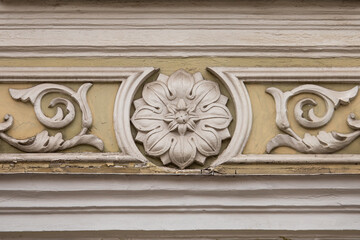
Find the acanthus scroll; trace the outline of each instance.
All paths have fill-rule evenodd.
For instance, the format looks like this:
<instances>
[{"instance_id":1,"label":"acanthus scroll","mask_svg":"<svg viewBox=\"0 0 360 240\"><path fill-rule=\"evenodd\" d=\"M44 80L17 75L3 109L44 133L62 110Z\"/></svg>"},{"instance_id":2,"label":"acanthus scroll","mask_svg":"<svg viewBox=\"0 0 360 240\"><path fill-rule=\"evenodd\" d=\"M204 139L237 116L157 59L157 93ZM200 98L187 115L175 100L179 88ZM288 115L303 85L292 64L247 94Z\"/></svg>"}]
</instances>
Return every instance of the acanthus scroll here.
<instances>
[{"instance_id":1,"label":"acanthus scroll","mask_svg":"<svg viewBox=\"0 0 360 240\"><path fill-rule=\"evenodd\" d=\"M314 94L320 97L325 101L326 109L326 113L321 117L316 116L312 108L308 112L307 117L304 116L303 106L308 105L314 106L318 104L312 98L304 98L297 103L294 109L295 118L300 125L306 128L318 128L327 124L331 119L334 113L334 110L341 105L347 104L358 94L358 88L357 86L347 91L335 91L327 89L317 85L307 84L298 87L290 91L284 92L274 87L266 89L266 91L273 96L276 106L276 124L279 129L287 134L279 134L268 142L266 150L268 154L274 149L281 146L285 146L293 148L298 151L304 153L331 153L340 150L349 144L359 136L360 136L360 131L354 131L354 132L346 134L331 132L320 131L317 136L310 135L309 133L305 133L304 138L302 138L294 132L290 125L287 115L287 103L290 98L301 93L307 93ZM359 130L360 128L359 120L355 120L355 114L350 114L347 121L348 125L354 129Z\"/></svg>"},{"instance_id":2,"label":"acanthus scroll","mask_svg":"<svg viewBox=\"0 0 360 240\"><path fill-rule=\"evenodd\" d=\"M0 124L0 138L14 147L25 152L52 152L67 149L82 144L91 145L102 151L104 146L102 140L94 135L87 133L92 124L92 119L91 112L86 99L87 92L92 85L91 83L85 83L76 92L69 88L58 84L42 84L26 89L10 89L9 92L13 99L20 100L24 102L30 101L34 106L35 113L39 121L45 126L49 128L60 129L70 124L75 119L75 108L72 102L65 98L56 98L51 101L49 107L53 107L58 104L62 104L65 105L67 113L64 114L63 110L59 107L57 108L57 112L54 117L50 118L48 117L42 112L41 105L42 98L49 93L59 93L67 95L77 102L82 113L82 128L79 134L68 140L63 139L62 133L58 133L54 136L49 136L48 130L43 131L34 136L27 139L16 139L6 134L5 131L9 129L13 124L13 120L12 116L8 115L5 116L5 122Z\"/></svg>"}]
</instances>

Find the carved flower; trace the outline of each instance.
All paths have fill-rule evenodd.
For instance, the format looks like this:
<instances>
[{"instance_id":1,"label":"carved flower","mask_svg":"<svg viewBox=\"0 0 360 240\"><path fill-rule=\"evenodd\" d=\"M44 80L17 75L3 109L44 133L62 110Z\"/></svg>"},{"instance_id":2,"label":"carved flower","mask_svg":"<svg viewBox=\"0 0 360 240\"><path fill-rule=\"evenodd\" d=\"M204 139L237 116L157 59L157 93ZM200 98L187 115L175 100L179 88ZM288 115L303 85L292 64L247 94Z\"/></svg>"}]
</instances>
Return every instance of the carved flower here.
<instances>
[{"instance_id":1,"label":"carved flower","mask_svg":"<svg viewBox=\"0 0 360 240\"><path fill-rule=\"evenodd\" d=\"M181 69L174 73L169 77L161 74L156 81L146 84L143 89L142 94L143 98L139 99L134 102L136 109L131 120L138 132L135 140L142 142L147 154L153 156L159 156L164 165L173 163L182 169L190 165L195 161L203 166L207 156L217 155L220 150L222 140L231 137L227 128L232 120L232 117L226 105L227 97L221 95L218 84L215 82L204 80L200 72L193 75Z\"/></svg>"}]
</instances>

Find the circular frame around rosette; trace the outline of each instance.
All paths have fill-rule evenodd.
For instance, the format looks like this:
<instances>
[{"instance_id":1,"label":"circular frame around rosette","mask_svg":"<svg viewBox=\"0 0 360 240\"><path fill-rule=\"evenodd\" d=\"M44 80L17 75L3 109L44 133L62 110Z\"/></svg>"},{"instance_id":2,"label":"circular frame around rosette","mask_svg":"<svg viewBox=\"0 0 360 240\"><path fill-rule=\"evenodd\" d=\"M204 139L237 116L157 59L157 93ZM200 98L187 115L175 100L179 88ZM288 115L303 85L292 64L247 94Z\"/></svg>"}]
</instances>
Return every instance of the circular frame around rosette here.
<instances>
[{"instance_id":1,"label":"circular frame around rosette","mask_svg":"<svg viewBox=\"0 0 360 240\"><path fill-rule=\"evenodd\" d=\"M156 80L145 84L142 90L142 97L134 101L135 111L131 119L133 125L137 131L136 140L143 144L145 153L149 156L159 158L164 166L171 163L181 169L187 168L194 163L204 166L206 159L212 156L217 156L220 152L224 140L230 138L231 135L228 128L233 118L227 106L228 98L221 94L220 88L217 82L204 79L201 73L192 74L180 68L169 76L160 73Z\"/></svg>"},{"instance_id":2,"label":"circular frame around rosette","mask_svg":"<svg viewBox=\"0 0 360 240\"><path fill-rule=\"evenodd\" d=\"M146 162L148 161L144 156L139 150L136 145L131 132L130 117L130 112L134 97L139 88L146 79L159 69L151 67L146 67L142 68L123 68L121 72L121 78L124 79L121 84L117 93L114 106L114 125L115 133L117 141L119 148L124 156L129 158L129 161L136 159L142 162Z\"/></svg>"},{"instance_id":3,"label":"circular frame around rosette","mask_svg":"<svg viewBox=\"0 0 360 240\"><path fill-rule=\"evenodd\" d=\"M145 85L142 93L144 97L134 101L135 111L131 120L137 132L136 140L143 143L145 151L149 156L159 157L164 165L171 163L183 169L195 162L203 165L207 157L217 155L217 159L211 164L211 168L228 161L242 152L250 132L252 116L249 97L244 84L237 78L218 69L208 69L220 78L227 89L235 106L236 121L233 136L227 148L219 154L222 140L231 137L227 128L232 120L232 116L226 106L227 98L221 94L217 83L203 79L200 73L191 74L181 69L169 76L160 74L157 80ZM130 123L130 109L135 94L147 78L152 72L148 74L130 77L121 85L116 99L114 117L116 134L120 149L126 154L141 159L144 163L148 161L137 147L131 134Z\"/></svg>"},{"instance_id":4,"label":"circular frame around rosette","mask_svg":"<svg viewBox=\"0 0 360 240\"><path fill-rule=\"evenodd\" d=\"M250 98L245 85L244 82L237 77L240 74L237 68L221 67L209 67L206 69L215 75L222 81L229 91L235 106L236 121L235 126L235 130L232 137L230 142L226 149L218 156L217 160L214 161L211 166L213 168L234 158L242 154L250 134L252 126L252 110L251 105Z\"/></svg>"}]
</instances>

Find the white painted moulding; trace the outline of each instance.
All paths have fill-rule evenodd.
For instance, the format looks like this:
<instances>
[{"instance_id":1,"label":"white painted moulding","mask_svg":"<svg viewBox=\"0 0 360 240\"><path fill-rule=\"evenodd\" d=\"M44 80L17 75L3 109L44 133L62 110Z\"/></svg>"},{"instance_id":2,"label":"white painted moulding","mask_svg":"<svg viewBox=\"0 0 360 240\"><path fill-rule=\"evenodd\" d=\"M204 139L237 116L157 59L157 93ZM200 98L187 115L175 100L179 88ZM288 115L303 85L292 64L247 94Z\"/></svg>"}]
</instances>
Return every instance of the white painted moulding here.
<instances>
[{"instance_id":1,"label":"white painted moulding","mask_svg":"<svg viewBox=\"0 0 360 240\"><path fill-rule=\"evenodd\" d=\"M312 58L333 57L360 57L359 20L360 5L356 2L347 2L332 0L322 2L304 1L298 4L291 1L276 1L271 3L264 1L211 1L197 1L165 2L152 0L132 2L122 1L118 2L56 1L55 5L53 1L2 1L0 5L0 57L97 57L121 56L126 57L188 57L192 56L255 57L308 57Z\"/></svg>"},{"instance_id":2,"label":"white painted moulding","mask_svg":"<svg viewBox=\"0 0 360 240\"><path fill-rule=\"evenodd\" d=\"M235 231L249 231L246 236L270 236L275 238L274 233L283 232L291 236L301 236L305 239L329 239L324 236L335 236L331 239L341 239L339 234L350 239L356 239L360 231L359 206L360 191L359 186L360 177L356 175L282 176L215 177L193 176L148 176L94 175L12 174L14 175L0 175L0 236L6 233L37 232L45 231L50 235L60 231L71 235L71 232L112 231L139 231L139 237L146 231L152 231L167 235L167 231L177 231L182 235L186 231L202 231L210 235L223 232L225 237Z\"/></svg>"},{"instance_id":3,"label":"white painted moulding","mask_svg":"<svg viewBox=\"0 0 360 240\"><path fill-rule=\"evenodd\" d=\"M202 230L196 231L145 231L137 230L135 231L106 231L66 232L62 231L61 233L55 232L32 232L10 233L0 233L2 240L12 240L16 239L31 240L47 239L58 240L66 239L77 240L115 240L120 239L143 240L169 240L178 239L221 240L231 240L235 239L246 240L281 240L285 239L300 240L359 240L359 235L358 231L264 231L252 230L238 231L234 230L228 231L219 230L213 231L206 231Z\"/></svg>"}]
</instances>

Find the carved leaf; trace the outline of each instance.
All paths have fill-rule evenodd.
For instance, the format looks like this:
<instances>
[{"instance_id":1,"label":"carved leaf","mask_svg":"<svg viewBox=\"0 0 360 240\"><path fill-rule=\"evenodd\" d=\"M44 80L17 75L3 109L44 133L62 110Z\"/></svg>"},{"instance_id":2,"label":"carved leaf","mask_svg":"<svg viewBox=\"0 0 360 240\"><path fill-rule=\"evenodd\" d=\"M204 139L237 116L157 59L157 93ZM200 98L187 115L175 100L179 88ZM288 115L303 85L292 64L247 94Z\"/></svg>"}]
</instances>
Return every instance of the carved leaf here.
<instances>
[{"instance_id":1,"label":"carved leaf","mask_svg":"<svg viewBox=\"0 0 360 240\"><path fill-rule=\"evenodd\" d=\"M171 75L168 80L168 88L172 94L173 95L179 98L185 99L188 95L189 96L195 81L192 75L188 73L185 70L181 69Z\"/></svg>"},{"instance_id":2,"label":"carved leaf","mask_svg":"<svg viewBox=\"0 0 360 240\"><path fill-rule=\"evenodd\" d=\"M228 108L222 104L216 103L212 103L205 108L200 111L199 110L198 116L199 114L199 120L202 120L202 123L215 129L222 129L227 128L232 120L232 117L230 112Z\"/></svg>"},{"instance_id":3,"label":"carved leaf","mask_svg":"<svg viewBox=\"0 0 360 240\"><path fill-rule=\"evenodd\" d=\"M315 154L328 153L332 153L337 151L347 146L353 141L360 135L360 131L355 132L347 134L343 134L335 132L329 132L320 131L318 135L314 136L306 133L302 140L298 140L288 135L284 134L279 134L268 142L266 152L269 153L275 148L284 146L286 147L290 147L302 153L311 153Z\"/></svg>"},{"instance_id":4,"label":"carved leaf","mask_svg":"<svg viewBox=\"0 0 360 240\"><path fill-rule=\"evenodd\" d=\"M163 82L156 81L145 85L143 91L143 98L144 100L147 104L156 108L164 109L169 103L170 93L166 86Z\"/></svg>"},{"instance_id":5,"label":"carved leaf","mask_svg":"<svg viewBox=\"0 0 360 240\"><path fill-rule=\"evenodd\" d=\"M134 113L131 120L135 127L140 131L150 131L160 126L162 126L164 117L161 111L152 106L146 105L142 106L139 106Z\"/></svg>"},{"instance_id":6,"label":"carved leaf","mask_svg":"<svg viewBox=\"0 0 360 240\"><path fill-rule=\"evenodd\" d=\"M171 133L166 127L162 126L158 128L153 130L148 133L147 134L144 142L144 146L146 153L150 155L157 156L164 154L165 152L169 150L173 137Z\"/></svg>"},{"instance_id":7,"label":"carved leaf","mask_svg":"<svg viewBox=\"0 0 360 240\"><path fill-rule=\"evenodd\" d=\"M169 151L169 155L172 162L180 168L183 169L190 165L194 161L196 154L196 148L193 142L192 138L185 136L180 136L176 138L175 137L173 142Z\"/></svg>"},{"instance_id":8,"label":"carved leaf","mask_svg":"<svg viewBox=\"0 0 360 240\"><path fill-rule=\"evenodd\" d=\"M221 146L221 138L220 138L218 133L212 128L206 127L207 126L203 124L199 124L194 132L194 137L196 141L195 141L198 151L202 154L206 156L210 156L213 155L218 154L219 151Z\"/></svg>"},{"instance_id":9,"label":"carved leaf","mask_svg":"<svg viewBox=\"0 0 360 240\"><path fill-rule=\"evenodd\" d=\"M211 103L217 102L221 95L219 87L217 83L205 80L204 80L195 84L193 89L193 93L195 97L194 101L193 102L193 106L194 108L198 106L201 108L204 108Z\"/></svg>"}]
</instances>

